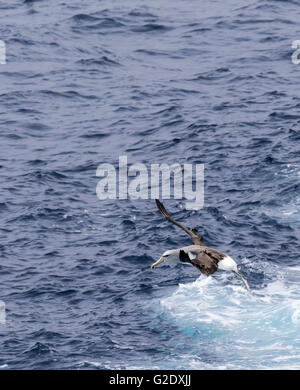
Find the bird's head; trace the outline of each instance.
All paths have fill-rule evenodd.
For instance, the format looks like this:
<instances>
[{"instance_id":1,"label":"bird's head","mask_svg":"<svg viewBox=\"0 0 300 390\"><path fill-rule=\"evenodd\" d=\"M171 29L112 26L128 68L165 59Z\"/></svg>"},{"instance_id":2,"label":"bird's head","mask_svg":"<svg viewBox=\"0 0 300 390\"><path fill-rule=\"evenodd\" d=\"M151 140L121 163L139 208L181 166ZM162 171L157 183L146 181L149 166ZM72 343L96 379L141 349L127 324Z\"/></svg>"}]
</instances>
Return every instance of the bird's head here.
<instances>
[{"instance_id":1,"label":"bird's head","mask_svg":"<svg viewBox=\"0 0 300 390\"><path fill-rule=\"evenodd\" d=\"M151 265L151 269L153 269L157 266L164 263L164 264L171 265L180 262L179 255L179 249L171 249L173 250L168 250L164 252L162 256L156 262Z\"/></svg>"}]
</instances>

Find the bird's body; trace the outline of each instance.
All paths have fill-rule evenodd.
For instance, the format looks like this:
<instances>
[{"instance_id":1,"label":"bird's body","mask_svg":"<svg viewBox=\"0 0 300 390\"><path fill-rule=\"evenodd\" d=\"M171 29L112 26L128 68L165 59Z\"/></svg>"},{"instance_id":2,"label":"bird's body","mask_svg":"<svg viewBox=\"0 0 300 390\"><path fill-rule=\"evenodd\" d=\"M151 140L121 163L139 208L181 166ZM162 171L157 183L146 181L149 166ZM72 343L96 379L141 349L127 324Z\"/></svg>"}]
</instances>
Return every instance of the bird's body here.
<instances>
[{"instance_id":1,"label":"bird's body","mask_svg":"<svg viewBox=\"0 0 300 390\"><path fill-rule=\"evenodd\" d=\"M229 256L215 249L206 246L203 238L196 234L197 230L184 227L173 219L166 210L162 203L158 200L155 201L159 210L165 218L189 234L192 240L192 245L191 245L177 249L167 250L160 258L160 259L151 266L152 269L162 263L169 264L184 263L193 265L202 273L210 275L217 271L219 269L232 271L242 278L248 290L250 290L249 286L243 274L238 270L236 262Z\"/></svg>"}]
</instances>

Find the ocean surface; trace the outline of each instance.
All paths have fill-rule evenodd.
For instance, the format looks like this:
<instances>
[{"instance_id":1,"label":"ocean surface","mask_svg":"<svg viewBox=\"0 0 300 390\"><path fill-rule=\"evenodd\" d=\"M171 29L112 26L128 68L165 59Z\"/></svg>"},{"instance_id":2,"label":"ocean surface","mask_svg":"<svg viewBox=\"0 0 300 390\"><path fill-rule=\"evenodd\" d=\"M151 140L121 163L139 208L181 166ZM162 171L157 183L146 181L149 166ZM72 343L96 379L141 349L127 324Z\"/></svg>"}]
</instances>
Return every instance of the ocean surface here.
<instances>
[{"instance_id":1,"label":"ocean surface","mask_svg":"<svg viewBox=\"0 0 300 390\"><path fill-rule=\"evenodd\" d=\"M300 264L299 260L300 174L299 132L300 120L300 66L292 62L292 42L300 38L299 1L253 0L154 1L120 0L109 1L13 0L8 2L0 1L0 39L6 43L6 64L0 65L0 303L0 369L105 369L109 368L212 369L300 369ZM119 156L128 156L128 163L205 164L205 206L199 210L185 210L185 200L164 200L166 208L184 225L197 228L209 245L226 253L236 260L252 289L249 294L235 275L221 270L208 278L189 266L149 268L165 250L190 245L189 237L159 214L152 199L98 200L96 168L104 162L117 166Z\"/></svg>"}]
</instances>

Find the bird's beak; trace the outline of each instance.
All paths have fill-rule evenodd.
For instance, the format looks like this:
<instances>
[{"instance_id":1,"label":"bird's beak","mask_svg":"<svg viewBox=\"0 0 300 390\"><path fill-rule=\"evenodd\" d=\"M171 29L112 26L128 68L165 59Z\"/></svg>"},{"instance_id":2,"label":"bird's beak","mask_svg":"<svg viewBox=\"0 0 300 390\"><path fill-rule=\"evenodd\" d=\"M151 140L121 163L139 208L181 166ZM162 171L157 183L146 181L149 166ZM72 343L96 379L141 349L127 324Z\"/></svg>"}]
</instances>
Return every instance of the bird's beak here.
<instances>
[{"instance_id":1,"label":"bird's beak","mask_svg":"<svg viewBox=\"0 0 300 390\"><path fill-rule=\"evenodd\" d=\"M248 291L250 291L250 288L248 283L245 277L242 273L242 272L238 270L239 271L234 271L243 281Z\"/></svg>"},{"instance_id":2,"label":"bird's beak","mask_svg":"<svg viewBox=\"0 0 300 390\"><path fill-rule=\"evenodd\" d=\"M153 269L160 264L164 262L164 258L162 257L160 257L160 259L151 265L151 269Z\"/></svg>"}]
</instances>

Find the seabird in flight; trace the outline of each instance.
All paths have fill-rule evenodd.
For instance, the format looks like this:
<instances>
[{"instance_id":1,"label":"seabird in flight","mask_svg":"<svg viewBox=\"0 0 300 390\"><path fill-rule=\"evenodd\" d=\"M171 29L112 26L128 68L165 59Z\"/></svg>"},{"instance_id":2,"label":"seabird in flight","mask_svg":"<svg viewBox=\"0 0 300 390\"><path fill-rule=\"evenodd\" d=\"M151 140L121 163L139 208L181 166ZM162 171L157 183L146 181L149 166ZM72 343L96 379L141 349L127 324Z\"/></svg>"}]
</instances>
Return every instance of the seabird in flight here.
<instances>
[{"instance_id":1,"label":"seabird in flight","mask_svg":"<svg viewBox=\"0 0 300 390\"><path fill-rule=\"evenodd\" d=\"M210 275L217 271L219 269L230 271L232 271L242 279L248 291L250 291L248 283L244 275L238 270L236 262L229 256L221 252L206 246L203 238L196 234L198 229L190 229L183 226L172 218L166 210L162 203L156 198L156 205L163 216L169 221L182 229L188 234L189 234L192 240L192 245L176 249L167 250L160 258L160 259L151 265L151 269L153 269L157 266L163 263L167 264L174 263L184 263L193 265L202 273Z\"/></svg>"}]
</instances>

